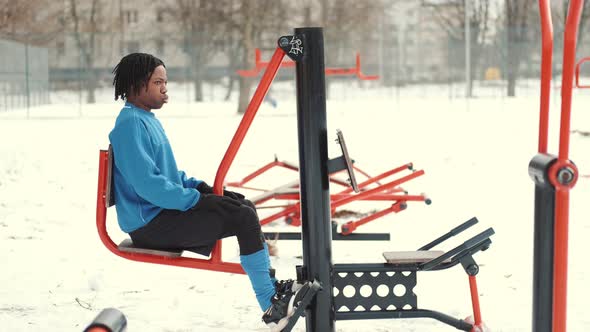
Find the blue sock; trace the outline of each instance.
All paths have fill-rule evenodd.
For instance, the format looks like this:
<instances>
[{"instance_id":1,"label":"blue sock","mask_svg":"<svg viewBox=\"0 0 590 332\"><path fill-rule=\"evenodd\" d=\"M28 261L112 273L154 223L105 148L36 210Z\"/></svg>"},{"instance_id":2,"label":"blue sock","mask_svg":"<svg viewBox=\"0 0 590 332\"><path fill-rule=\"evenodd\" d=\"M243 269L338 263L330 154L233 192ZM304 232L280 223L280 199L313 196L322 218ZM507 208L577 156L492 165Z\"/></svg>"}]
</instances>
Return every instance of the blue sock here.
<instances>
[{"instance_id":1,"label":"blue sock","mask_svg":"<svg viewBox=\"0 0 590 332\"><path fill-rule=\"evenodd\" d=\"M269 269L267 261L268 254L267 250L263 249L249 255L240 255L240 261L242 266L249 278L251 283L260 307L264 312L271 306L271 299L275 293L275 289L274 284L271 280L269 273Z\"/></svg>"},{"instance_id":2,"label":"blue sock","mask_svg":"<svg viewBox=\"0 0 590 332\"><path fill-rule=\"evenodd\" d=\"M270 271L271 265L269 252L268 245L265 241L263 244L264 248L266 261L269 272ZM270 278L273 284L274 285L277 280L274 276Z\"/></svg>"}]
</instances>

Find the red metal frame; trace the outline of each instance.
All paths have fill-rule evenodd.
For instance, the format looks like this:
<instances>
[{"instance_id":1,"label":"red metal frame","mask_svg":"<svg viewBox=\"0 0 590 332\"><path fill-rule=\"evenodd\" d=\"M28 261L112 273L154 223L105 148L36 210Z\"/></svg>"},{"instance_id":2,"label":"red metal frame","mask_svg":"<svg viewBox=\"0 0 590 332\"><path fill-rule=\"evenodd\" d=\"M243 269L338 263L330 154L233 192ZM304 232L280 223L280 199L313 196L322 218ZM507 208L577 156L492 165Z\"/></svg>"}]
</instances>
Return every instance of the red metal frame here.
<instances>
[{"instance_id":1,"label":"red metal frame","mask_svg":"<svg viewBox=\"0 0 590 332\"><path fill-rule=\"evenodd\" d=\"M550 182L556 188L555 215L554 255L553 302L553 332L566 332L567 290L568 233L569 213L569 191L576 183L578 176L577 168L569 159L569 144L571 113L571 103L575 68L575 58L578 28L583 6L584 0L571 0L569 6L565 29L561 97L561 116L559 150L558 159L549 171ZM549 102L552 60L551 53L553 46L553 33L549 0L539 0L541 17L543 53L542 51L541 102L539 144L539 153L546 153L548 136ZM566 185L561 184L557 179L557 171L564 168L570 168L574 175L573 180Z\"/></svg>"},{"instance_id":2,"label":"red metal frame","mask_svg":"<svg viewBox=\"0 0 590 332\"><path fill-rule=\"evenodd\" d=\"M245 274L239 263L223 262L221 240L217 242L211 254L209 259L204 259L184 257L171 257L152 254L122 251L118 247L111 239L106 228L106 212L107 206L106 202L108 170L108 151L100 150L97 201L97 227L100 239L109 250L120 257L136 261L201 269L223 272ZM218 169L214 183L214 192L219 195L223 193L223 184L228 171L255 116L259 107L268 91L269 87L279 68L285 54L283 50L277 48L263 76L231 142Z\"/></svg>"},{"instance_id":3,"label":"red metal frame","mask_svg":"<svg viewBox=\"0 0 590 332\"><path fill-rule=\"evenodd\" d=\"M569 159L569 148L571 109L576 47L578 28L583 6L583 0L570 0L565 32L562 80L562 92L560 138L558 159L549 174L557 174L557 170L563 167L569 167L576 170L574 174L578 174L576 167ZM565 332L567 323L567 275L568 253L569 197L569 190L575 185L576 177L569 187L556 185L556 215L554 251L554 281L553 332ZM552 179L553 184L559 183L556 179Z\"/></svg>"},{"instance_id":4,"label":"red metal frame","mask_svg":"<svg viewBox=\"0 0 590 332\"><path fill-rule=\"evenodd\" d=\"M476 276L469 275L470 292L472 304L474 323L474 327L482 327L482 319L479 299L479 295L477 285ZM476 330L474 328L472 331Z\"/></svg>"},{"instance_id":5,"label":"red metal frame","mask_svg":"<svg viewBox=\"0 0 590 332\"><path fill-rule=\"evenodd\" d=\"M368 174L355 165L354 169L368 178L359 184L360 193L353 193L348 183L335 177L339 172L331 174L329 178L330 182L343 186L344 190L330 195L332 216L336 213L337 208L355 201L387 201L392 202L391 206L379 211L374 212L355 221L351 221L342 225L341 235L349 235L360 226L391 213L396 213L406 209L408 201L424 201L429 203L429 198L423 194L418 195L398 194L405 190L399 186L404 183L424 174L423 170L413 171L413 163L408 163L373 177ZM279 192L259 198L254 197L253 201L259 209L265 208L283 208L278 212L265 217L260 220L261 225L265 225L282 218L286 219L291 226L301 226L299 196L299 192L292 192L284 193ZM299 172L298 166L291 163L275 159L246 176L242 180L226 183L226 186L270 193L270 190L248 186L249 182L276 167ZM382 184L378 182L404 170L412 170L411 174L403 176L398 179ZM297 202L276 206L267 206L261 205L273 199L293 201ZM290 185L286 184L282 189L298 189L298 184Z\"/></svg>"},{"instance_id":6,"label":"red metal frame","mask_svg":"<svg viewBox=\"0 0 590 332\"><path fill-rule=\"evenodd\" d=\"M580 72L582 63L590 61L590 57L586 57L586 58L581 59L576 66L575 73L575 77L576 87L579 88L590 88L590 85L581 85L579 79Z\"/></svg>"},{"instance_id":7,"label":"red metal frame","mask_svg":"<svg viewBox=\"0 0 590 332\"><path fill-rule=\"evenodd\" d=\"M399 200L388 208L382 210L375 213L373 213L368 216L356 221L350 221L342 225L342 229L341 234L344 235L349 235L353 233L358 227L372 221L382 217L393 212L393 213L397 213L405 209L406 204L406 200Z\"/></svg>"},{"instance_id":8,"label":"red metal frame","mask_svg":"<svg viewBox=\"0 0 590 332\"><path fill-rule=\"evenodd\" d=\"M219 195L223 195L223 183L231 165L259 108L266 95L273 80L277 73L285 53L281 48L277 47L267 68L250 102L235 134L221 162L216 175L213 188L215 193ZM221 261L221 241L217 241L212 253L212 260L217 261Z\"/></svg>"},{"instance_id":9,"label":"red metal frame","mask_svg":"<svg viewBox=\"0 0 590 332\"><path fill-rule=\"evenodd\" d=\"M261 53L260 49L256 48L255 51L255 66L253 69L245 70L236 70L236 72L239 76L246 77L257 77L260 71L267 67L270 63L261 60ZM280 64L281 67L286 68L291 67L295 67L295 61L282 61Z\"/></svg>"},{"instance_id":10,"label":"red metal frame","mask_svg":"<svg viewBox=\"0 0 590 332\"><path fill-rule=\"evenodd\" d=\"M109 332L109 330L103 327L97 326L99 327L92 327L85 332Z\"/></svg>"},{"instance_id":11,"label":"red metal frame","mask_svg":"<svg viewBox=\"0 0 590 332\"><path fill-rule=\"evenodd\" d=\"M361 70L361 62L360 53L357 52L355 59L355 67L349 68L325 68L325 74L328 76L345 76L356 75L359 80L375 80L379 79L379 75L365 75ZM268 66L270 62L266 62L261 60L261 53L260 49L256 48L255 51L255 64L254 68L246 70L237 70L236 72L239 76L246 77L255 77L259 74L261 70ZM280 64L281 67L295 67L295 61L282 61Z\"/></svg>"},{"instance_id":12,"label":"red metal frame","mask_svg":"<svg viewBox=\"0 0 590 332\"><path fill-rule=\"evenodd\" d=\"M142 262L177 266L233 273L245 273L239 264L233 263L223 262L220 260L192 258L179 256L180 257L172 257L141 253L121 251L115 243L111 239L107 231L106 224L107 208L106 195L107 197L108 162L109 160L108 151L101 150L99 156L99 169L98 182L96 223L99 236L104 245L113 253L121 257L131 260Z\"/></svg>"}]
</instances>

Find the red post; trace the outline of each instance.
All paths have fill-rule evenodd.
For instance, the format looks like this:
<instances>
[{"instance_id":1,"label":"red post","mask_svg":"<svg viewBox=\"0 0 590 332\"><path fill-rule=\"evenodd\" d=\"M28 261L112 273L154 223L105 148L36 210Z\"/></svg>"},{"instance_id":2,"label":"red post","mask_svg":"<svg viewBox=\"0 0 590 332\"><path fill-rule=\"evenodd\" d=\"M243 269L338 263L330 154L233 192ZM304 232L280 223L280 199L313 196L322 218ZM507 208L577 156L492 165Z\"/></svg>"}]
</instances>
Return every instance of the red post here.
<instances>
[{"instance_id":1,"label":"red post","mask_svg":"<svg viewBox=\"0 0 590 332\"><path fill-rule=\"evenodd\" d=\"M267 68L251 100L236 132L222 160L217 172L213 187L215 194L222 195L223 191L223 184L228 171L257 112L269 89L270 85L277 73L285 53L281 48L277 47ZM218 263L221 259L222 241L217 241L211 255L211 260Z\"/></svg>"},{"instance_id":2,"label":"red post","mask_svg":"<svg viewBox=\"0 0 590 332\"><path fill-rule=\"evenodd\" d=\"M569 8L566 23L564 42L562 85L561 116L559 151L558 159L551 174L557 174L561 170L568 168L572 171L572 180L565 183L559 179L552 179L556 187L555 233L554 260L554 279L553 294L554 298L553 315L553 332L566 332L567 320L567 285L568 251L569 197L569 191L577 181L577 171L569 159L569 145L571 114L571 106L576 58L576 48L579 24L583 8L584 0L572 0L569 4Z\"/></svg>"},{"instance_id":3,"label":"red post","mask_svg":"<svg viewBox=\"0 0 590 332\"><path fill-rule=\"evenodd\" d=\"M476 276L472 276L470 275L469 277L470 291L472 303L474 319L474 326L478 326L477 327L481 326L482 322L481 312L480 307L478 291L477 285Z\"/></svg>"},{"instance_id":4,"label":"red post","mask_svg":"<svg viewBox=\"0 0 590 332\"><path fill-rule=\"evenodd\" d=\"M223 191L223 184L228 171L257 112L268 91L269 87L277 73L285 53L282 49L277 47L273 55L268 67L263 76L251 100L236 132L222 160L217 172L214 184L214 190L216 194L221 194Z\"/></svg>"}]
</instances>

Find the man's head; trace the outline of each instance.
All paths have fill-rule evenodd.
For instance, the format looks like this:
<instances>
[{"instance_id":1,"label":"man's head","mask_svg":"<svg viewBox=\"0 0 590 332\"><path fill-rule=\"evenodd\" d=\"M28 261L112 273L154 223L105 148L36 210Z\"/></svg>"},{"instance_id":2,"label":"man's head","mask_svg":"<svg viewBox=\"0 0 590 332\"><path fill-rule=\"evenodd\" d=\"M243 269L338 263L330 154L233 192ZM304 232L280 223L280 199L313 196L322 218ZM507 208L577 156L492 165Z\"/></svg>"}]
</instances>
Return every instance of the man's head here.
<instances>
[{"instance_id":1,"label":"man's head","mask_svg":"<svg viewBox=\"0 0 590 332\"><path fill-rule=\"evenodd\" d=\"M168 101L167 90L167 78L165 66L163 61L149 54L141 53L132 53L122 58L118 65L113 69L114 77L113 84L115 87L115 100L119 100L119 97L132 103L136 106L148 110L155 109L159 109Z\"/></svg>"}]
</instances>

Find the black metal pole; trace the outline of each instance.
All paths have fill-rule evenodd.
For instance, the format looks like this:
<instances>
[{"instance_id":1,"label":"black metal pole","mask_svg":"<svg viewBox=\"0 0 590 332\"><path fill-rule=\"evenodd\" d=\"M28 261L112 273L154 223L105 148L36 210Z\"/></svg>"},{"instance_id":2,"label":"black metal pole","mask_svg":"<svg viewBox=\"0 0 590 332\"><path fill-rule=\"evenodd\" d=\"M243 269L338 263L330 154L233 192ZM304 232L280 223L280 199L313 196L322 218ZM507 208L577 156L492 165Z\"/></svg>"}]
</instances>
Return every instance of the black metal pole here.
<instances>
[{"instance_id":1,"label":"black metal pole","mask_svg":"<svg viewBox=\"0 0 590 332\"><path fill-rule=\"evenodd\" d=\"M331 242L330 202L328 173L327 132L323 35L323 28L296 28L295 35L302 36L304 50L302 60L297 62L296 69L297 99L297 112L301 199L302 233L304 273L309 280L315 279L321 283L323 290L318 293L306 313L306 330L310 332L329 332L335 330L334 321L335 317L333 307L332 255Z\"/></svg>"},{"instance_id":2,"label":"black metal pole","mask_svg":"<svg viewBox=\"0 0 590 332\"><path fill-rule=\"evenodd\" d=\"M534 224L534 247L533 282L533 312L532 331L537 332L549 332L553 331L552 323L553 307L554 237L555 213L555 188L551 183L548 176L550 167L558 158L547 154L538 154L531 161L529 165L529 174L535 183Z\"/></svg>"}]
</instances>

